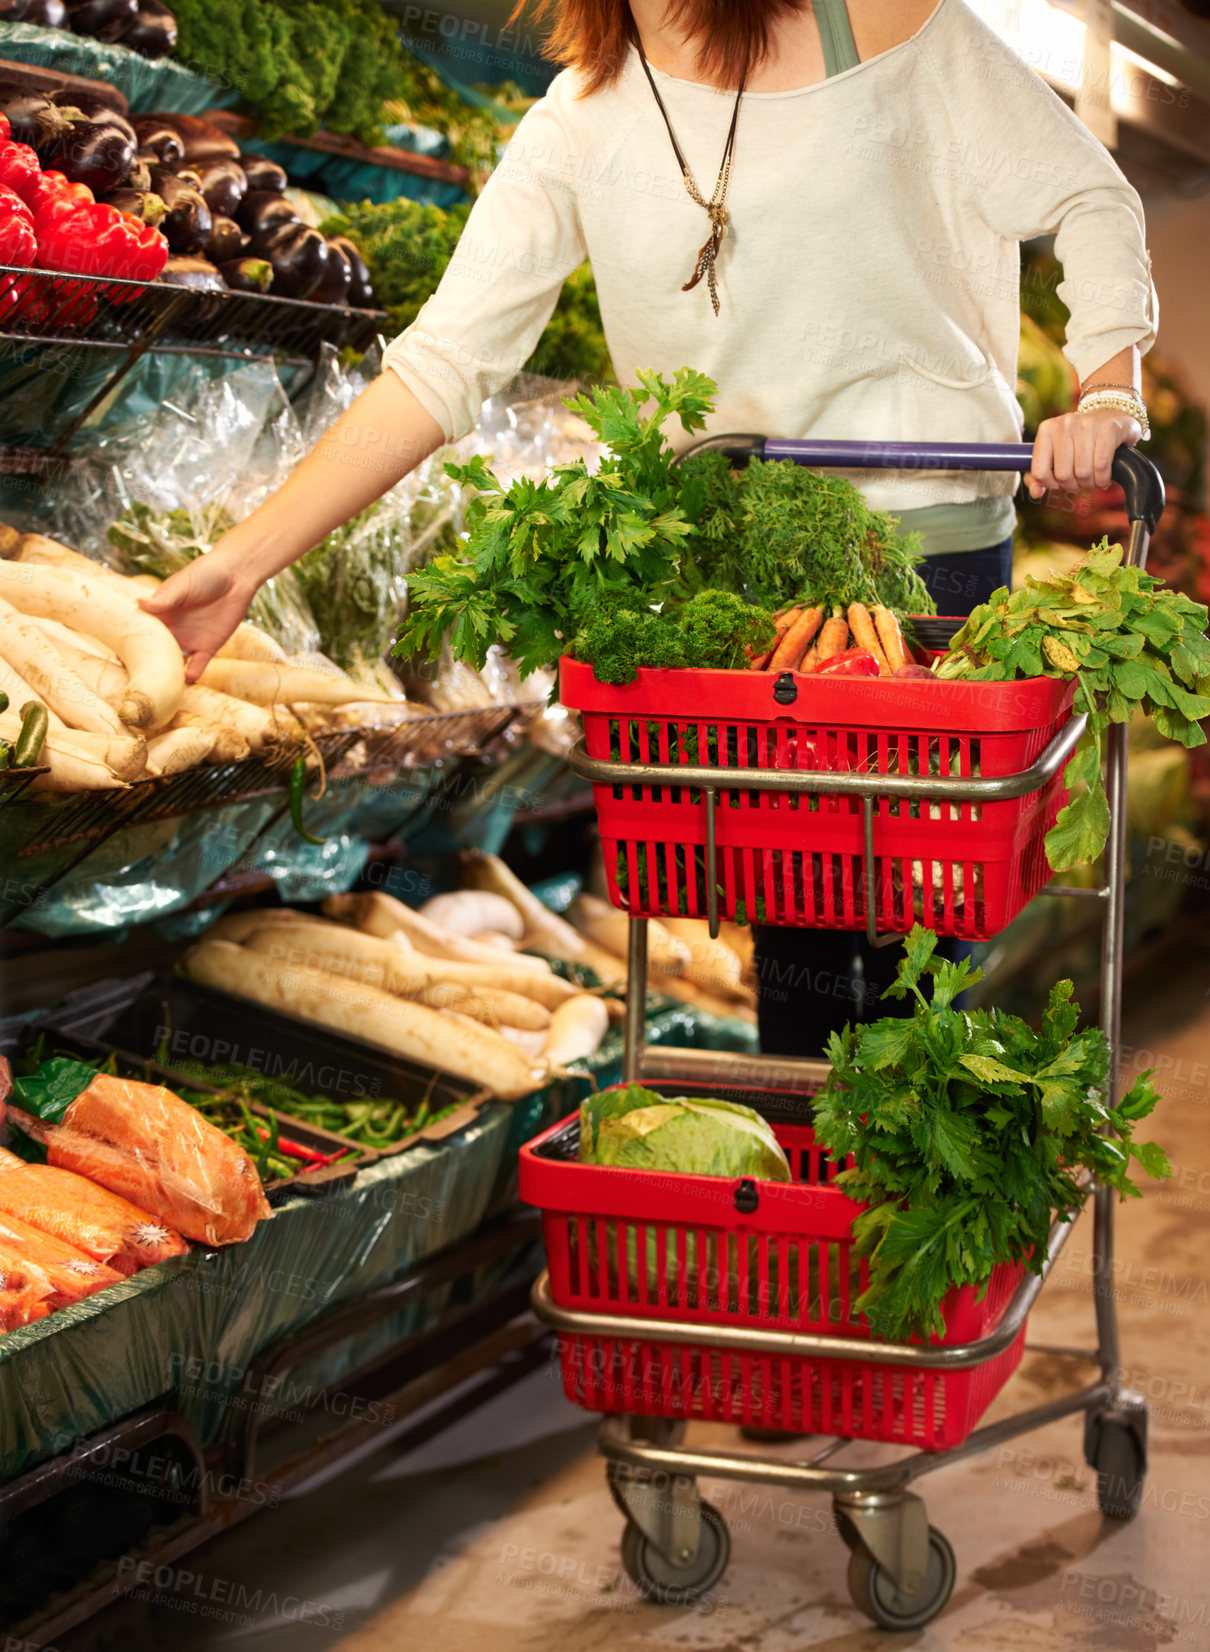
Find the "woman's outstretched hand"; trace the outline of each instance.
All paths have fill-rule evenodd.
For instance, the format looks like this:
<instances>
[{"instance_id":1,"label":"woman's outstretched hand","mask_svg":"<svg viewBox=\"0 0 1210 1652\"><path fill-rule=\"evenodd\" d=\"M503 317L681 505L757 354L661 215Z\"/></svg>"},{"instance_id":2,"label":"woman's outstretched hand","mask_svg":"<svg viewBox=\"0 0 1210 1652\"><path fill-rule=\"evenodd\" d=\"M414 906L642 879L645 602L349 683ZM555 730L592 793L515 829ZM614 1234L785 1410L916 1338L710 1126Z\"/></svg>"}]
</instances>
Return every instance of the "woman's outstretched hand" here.
<instances>
[{"instance_id":1,"label":"woman's outstretched hand","mask_svg":"<svg viewBox=\"0 0 1210 1652\"><path fill-rule=\"evenodd\" d=\"M1132 415L1109 408L1101 408L1083 412L1075 411L1045 420L1040 424L1034 443L1030 469L1025 478L1026 487L1034 499L1040 499L1049 488L1068 493L1110 485L1113 456L1122 444L1133 446L1142 438L1141 426Z\"/></svg>"},{"instance_id":2,"label":"woman's outstretched hand","mask_svg":"<svg viewBox=\"0 0 1210 1652\"><path fill-rule=\"evenodd\" d=\"M168 626L187 658L186 679L195 682L218 649L225 643L243 619L257 586L238 575L236 560L218 547L196 558L165 580L156 592L140 600L140 606Z\"/></svg>"}]
</instances>

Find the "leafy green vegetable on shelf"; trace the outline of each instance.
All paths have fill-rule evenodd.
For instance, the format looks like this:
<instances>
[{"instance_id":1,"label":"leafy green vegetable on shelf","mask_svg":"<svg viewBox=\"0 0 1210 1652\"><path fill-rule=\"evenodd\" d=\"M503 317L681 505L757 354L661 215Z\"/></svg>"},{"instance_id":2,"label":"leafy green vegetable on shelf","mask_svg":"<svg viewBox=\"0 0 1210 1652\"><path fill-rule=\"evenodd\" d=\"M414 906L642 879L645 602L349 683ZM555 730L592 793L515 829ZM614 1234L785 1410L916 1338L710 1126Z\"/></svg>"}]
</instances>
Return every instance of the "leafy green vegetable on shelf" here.
<instances>
[{"instance_id":1,"label":"leafy green vegetable on shelf","mask_svg":"<svg viewBox=\"0 0 1210 1652\"><path fill-rule=\"evenodd\" d=\"M1017 1017L989 1009L965 1013L953 1008L958 993L982 977L966 958L957 964L935 958L936 935L917 925L907 937L895 984L883 996L915 999L913 1014L832 1033L828 1052L833 1072L815 1100L814 1133L834 1157L850 1156L853 1164L836 1179L845 1192L870 1206L853 1222L856 1246L869 1260L869 1284L858 1303L879 1335L895 1340L944 1331L940 1302L951 1287L969 1284L983 1291L996 1264L1016 1261L1040 1273L1052 1219L1068 1220L1085 1196L1077 1175L1086 1169L1124 1198L1139 1194L1128 1173L1133 1162L1158 1178L1172 1173L1165 1154L1155 1143L1134 1143L1133 1130L1159 1099L1145 1072L1111 1111L1104 1094L1110 1059L1109 1041L1099 1029L1076 1030L1079 1017L1069 980L1053 986L1040 1032ZM933 979L930 997L920 989L926 975Z\"/></svg>"},{"instance_id":2,"label":"leafy green vegetable on shelf","mask_svg":"<svg viewBox=\"0 0 1210 1652\"><path fill-rule=\"evenodd\" d=\"M1122 548L1103 539L1073 572L1028 581L1025 588L1010 594L1005 587L972 613L936 670L939 677L981 681L1003 681L1043 675L1076 680L1075 708L1088 713L1088 729L1067 766L1065 780L1073 795L1045 840L1050 865L1058 872L1101 854L1110 823L1102 770L1102 737L1109 722L1127 723L1138 709L1152 715L1159 733L1189 748L1206 742L1200 719L1210 715L1210 643L1205 634L1208 609L1135 567L1122 566Z\"/></svg>"},{"instance_id":3,"label":"leafy green vegetable on shelf","mask_svg":"<svg viewBox=\"0 0 1210 1652\"><path fill-rule=\"evenodd\" d=\"M553 662L593 609L613 593L633 592L649 605L672 593L678 579L681 547L693 530L679 503L679 482L673 471L673 453L660 432L664 421L675 416L687 432L702 429L714 387L708 378L685 367L670 382L655 372L640 371L638 391L602 387L567 402L611 450L593 472L583 460L555 467L539 482L520 476L505 490L479 455L465 466L446 465L451 477L480 491L466 511L467 543L461 555L442 555L409 578L409 611L395 652L433 657L447 638L455 656L481 670L492 642L504 644L524 675Z\"/></svg>"},{"instance_id":4,"label":"leafy green vegetable on shelf","mask_svg":"<svg viewBox=\"0 0 1210 1652\"><path fill-rule=\"evenodd\" d=\"M597 680L620 685L635 680L637 668L739 668L747 663L746 648L755 653L770 645L777 631L772 614L729 592L707 589L697 593L687 602L656 613L628 591L612 592L595 606L575 636L572 651L577 659L592 664Z\"/></svg>"}]
</instances>

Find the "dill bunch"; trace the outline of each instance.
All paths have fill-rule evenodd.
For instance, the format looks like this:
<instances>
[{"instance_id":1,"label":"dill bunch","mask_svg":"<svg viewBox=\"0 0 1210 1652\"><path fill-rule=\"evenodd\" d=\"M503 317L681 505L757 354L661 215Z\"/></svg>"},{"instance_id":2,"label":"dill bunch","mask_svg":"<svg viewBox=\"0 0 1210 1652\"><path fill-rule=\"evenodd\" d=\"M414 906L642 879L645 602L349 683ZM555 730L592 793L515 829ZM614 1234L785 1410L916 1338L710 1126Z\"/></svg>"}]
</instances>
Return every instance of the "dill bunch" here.
<instances>
[{"instance_id":1,"label":"dill bunch","mask_svg":"<svg viewBox=\"0 0 1210 1652\"><path fill-rule=\"evenodd\" d=\"M846 479L829 473L812 471L791 461L751 461L744 470L732 474L723 455L710 451L681 464L684 507L697 532L692 548L701 584L734 591L758 606L774 610L804 599L827 609L856 602L882 604L901 615L936 611L916 567L920 556L919 535L896 536L894 517L871 509L858 489Z\"/></svg>"}]
</instances>

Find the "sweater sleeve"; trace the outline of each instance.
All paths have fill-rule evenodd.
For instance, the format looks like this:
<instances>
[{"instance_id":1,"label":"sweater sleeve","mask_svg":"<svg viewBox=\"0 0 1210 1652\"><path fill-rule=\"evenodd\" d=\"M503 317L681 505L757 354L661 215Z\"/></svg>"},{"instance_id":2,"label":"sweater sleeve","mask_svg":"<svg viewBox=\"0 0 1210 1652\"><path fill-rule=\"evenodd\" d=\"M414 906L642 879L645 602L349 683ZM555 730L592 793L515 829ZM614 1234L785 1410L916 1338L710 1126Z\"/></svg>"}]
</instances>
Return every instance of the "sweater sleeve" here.
<instances>
[{"instance_id":1,"label":"sweater sleeve","mask_svg":"<svg viewBox=\"0 0 1210 1652\"><path fill-rule=\"evenodd\" d=\"M967 178L971 208L996 234L1019 242L1052 233L1064 276L1056 291L1070 312L1064 351L1082 380L1123 349L1135 344L1145 353L1155 340L1159 304L1151 278L1141 200L1107 151L1036 72L963 6L967 28L943 37L931 59L953 128L951 152Z\"/></svg>"},{"instance_id":2,"label":"sweater sleeve","mask_svg":"<svg viewBox=\"0 0 1210 1652\"><path fill-rule=\"evenodd\" d=\"M546 97L526 113L471 212L454 253L436 289L412 324L386 348L383 368L395 371L452 441L474 428L483 402L507 383L531 354L554 309L565 277L587 256L577 208L573 155L559 114L560 75Z\"/></svg>"}]
</instances>

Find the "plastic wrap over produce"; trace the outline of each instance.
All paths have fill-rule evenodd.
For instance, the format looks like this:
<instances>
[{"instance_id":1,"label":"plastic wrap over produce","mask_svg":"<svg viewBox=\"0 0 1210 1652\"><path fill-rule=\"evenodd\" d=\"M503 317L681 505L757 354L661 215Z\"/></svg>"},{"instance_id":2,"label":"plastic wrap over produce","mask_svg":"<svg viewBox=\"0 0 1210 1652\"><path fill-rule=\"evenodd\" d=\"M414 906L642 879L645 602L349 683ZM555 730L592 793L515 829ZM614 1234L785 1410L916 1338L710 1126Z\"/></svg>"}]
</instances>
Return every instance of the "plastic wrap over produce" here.
<instances>
[{"instance_id":1,"label":"plastic wrap over produce","mask_svg":"<svg viewBox=\"0 0 1210 1652\"><path fill-rule=\"evenodd\" d=\"M125 95L133 114L151 110L169 113L194 114L235 101L237 94L191 71L173 57L152 60L121 44L111 44L61 28L21 22L0 24L0 58L109 83Z\"/></svg>"},{"instance_id":2,"label":"plastic wrap over produce","mask_svg":"<svg viewBox=\"0 0 1210 1652\"><path fill-rule=\"evenodd\" d=\"M54 524L61 536L125 572L165 577L202 552L273 492L376 375L379 363L374 351L351 369L329 348L306 390L292 404L270 362L253 362L199 379L150 405L146 417L127 417L109 434L96 437L93 457L63 482ZM505 484L520 475L541 476L551 465L600 452L591 433L561 402L567 387L531 376L486 404L478 427L460 442L438 450L383 496L263 587L249 613L292 657L317 652L354 677L399 696L398 679L382 664L396 637L411 569L458 544L469 491L446 474L445 463L485 455ZM553 680L522 679L497 649L482 675L448 661L416 668L408 676L409 693L422 707L441 712L544 701L552 694ZM555 742L568 716L559 708L549 712Z\"/></svg>"},{"instance_id":3,"label":"plastic wrap over produce","mask_svg":"<svg viewBox=\"0 0 1210 1652\"><path fill-rule=\"evenodd\" d=\"M511 1109L492 1105L456 1134L438 1143L424 1143L362 1171L353 1186L319 1200L293 1199L257 1227L248 1242L170 1260L31 1325L0 1336L0 1457L9 1475L62 1451L114 1420L167 1395L209 1444L242 1419L250 1404L247 1376L256 1355L336 1304L400 1276L427 1256L469 1234L481 1221L503 1154ZM328 1380L334 1380L364 1355L357 1350L326 1357Z\"/></svg>"}]
</instances>

